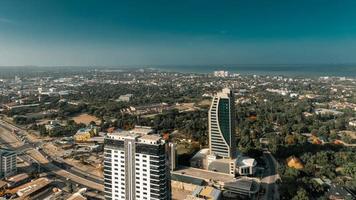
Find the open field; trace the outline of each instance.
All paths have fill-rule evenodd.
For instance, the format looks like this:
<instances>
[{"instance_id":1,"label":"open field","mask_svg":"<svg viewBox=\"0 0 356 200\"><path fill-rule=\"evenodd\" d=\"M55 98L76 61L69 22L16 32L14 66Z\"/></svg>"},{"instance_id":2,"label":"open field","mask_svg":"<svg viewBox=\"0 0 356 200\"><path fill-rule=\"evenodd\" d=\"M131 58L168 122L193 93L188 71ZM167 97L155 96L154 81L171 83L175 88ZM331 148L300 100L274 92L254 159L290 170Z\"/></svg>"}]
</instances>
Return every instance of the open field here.
<instances>
[{"instance_id":1,"label":"open field","mask_svg":"<svg viewBox=\"0 0 356 200\"><path fill-rule=\"evenodd\" d=\"M203 100L196 104L198 105L195 106L201 107L205 107L203 108L208 107L206 108L210 107L211 103L211 100L207 99Z\"/></svg>"},{"instance_id":2,"label":"open field","mask_svg":"<svg viewBox=\"0 0 356 200\"><path fill-rule=\"evenodd\" d=\"M1 137L4 141L7 144L15 148L17 148L23 145L23 143L19 141L18 140L10 131L0 126L0 133Z\"/></svg>"},{"instance_id":3,"label":"open field","mask_svg":"<svg viewBox=\"0 0 356 200\"><path fill-rule=\"evenodd\" d=\"M339 132L342 133L346 135L347 135L354 140L356 140L356 132L354 131L343 131Z\"/></svg>"},{"instance_id":4,"label":"open field","mask_svg":"<svg viewBox=\"0 0 356 200\"><path fill-rule=\"evenodd\" d=\"M72 118L76 123L82 123L88 125L92 121L94 121L97 125L101 123L101 120L94 116L87 114L81 114Z\"/></svg>"}]
</instances>

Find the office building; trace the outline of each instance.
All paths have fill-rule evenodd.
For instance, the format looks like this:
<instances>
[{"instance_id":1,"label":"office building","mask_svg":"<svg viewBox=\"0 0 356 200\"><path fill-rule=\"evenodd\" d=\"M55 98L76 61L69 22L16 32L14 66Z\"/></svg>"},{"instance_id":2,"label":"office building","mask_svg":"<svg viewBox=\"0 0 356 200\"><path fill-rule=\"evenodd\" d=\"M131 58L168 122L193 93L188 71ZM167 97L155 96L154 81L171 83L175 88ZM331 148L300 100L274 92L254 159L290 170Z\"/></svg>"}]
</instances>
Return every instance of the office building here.
<instances>
[{"instance_id":1,"label":"office building","mask_svg":"<svg viewBox=\"0 0 356 200\"><path fill-rule=\"evenodd\" d=\"M1 178L5 178L13 175L17 173L16 158L17 156L15 152L7 149L1 148L0 151L0 176Z\"/></svg>"},{"instance_id":2,"label":"office building","mask_svg":"<svg viewBox=\"0 0 356 200\"><path fill-rule=\"evenodd\" d=\"M233 92L229 89L226 88L213 97L213 100L209 112L209 145L210 155L224 158L228 158L232 159L236 158L236 150L235 127L235 103L234 96Z\"/></svg>"},{"instance_id":3,"label":"office building","mask_svg":"<svg viewBox=\"0 0 356 200\"><path fill-rule=\"evenodd\" d=\"M163 200L171 198L170 189L170 172L168 159L167 144L159 135L140 133L133 131L121 131L119 132L108 133L105 139L105 149L104 154L105 158L104 163L104 174L105 196L106 200L119 200L123 199L128 200Z\"/></svg>"}]
</instances>

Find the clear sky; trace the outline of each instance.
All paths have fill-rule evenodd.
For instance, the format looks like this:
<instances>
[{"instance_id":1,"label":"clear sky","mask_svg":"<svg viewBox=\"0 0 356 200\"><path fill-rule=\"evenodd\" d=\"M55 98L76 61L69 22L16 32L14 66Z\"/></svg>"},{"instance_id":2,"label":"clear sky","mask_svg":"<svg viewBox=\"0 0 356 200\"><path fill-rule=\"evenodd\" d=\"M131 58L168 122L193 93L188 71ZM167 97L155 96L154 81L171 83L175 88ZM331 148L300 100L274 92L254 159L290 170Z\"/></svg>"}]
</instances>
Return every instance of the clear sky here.
<instances>
[{"instance_id":1,"label":"clear sky","mask_svg":"<svg viewBox=\"0 0 356 200\"><path fill-rule=\"evenodd\" d=\"M0 0L0 65L111 65L131 65L230 64L265 64L276 63L291 64L314 63L356 63L356 0L140 0L115 0Z\"/></svg>"}]
</instances>

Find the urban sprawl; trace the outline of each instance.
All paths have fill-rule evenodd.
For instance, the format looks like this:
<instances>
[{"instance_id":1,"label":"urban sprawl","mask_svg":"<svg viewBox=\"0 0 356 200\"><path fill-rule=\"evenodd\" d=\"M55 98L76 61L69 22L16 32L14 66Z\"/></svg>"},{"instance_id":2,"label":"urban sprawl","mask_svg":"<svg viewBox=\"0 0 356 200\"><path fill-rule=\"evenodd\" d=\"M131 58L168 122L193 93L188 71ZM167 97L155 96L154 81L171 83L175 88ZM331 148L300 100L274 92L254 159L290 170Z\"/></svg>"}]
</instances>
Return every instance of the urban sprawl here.
<instances>
[{"instance_id":1,"label":"urban sprawl","mask_svg":"<svg viewBox=\"0 0 356 200\"><path fill-rule=\"evenodd\" d=\"M225 71L218 71L208 74L165 72L153 69L77 68L51 68L29 67L25 69L4 69L0 76L0 199L10 199L83 200L87 199L128 200L182 199L191 200L249 199L284 199L288 200L321 199L355 199L356 183L356 79L347 77L297 77L257 75L242 75Z\"/></svg>"}]
</instances>

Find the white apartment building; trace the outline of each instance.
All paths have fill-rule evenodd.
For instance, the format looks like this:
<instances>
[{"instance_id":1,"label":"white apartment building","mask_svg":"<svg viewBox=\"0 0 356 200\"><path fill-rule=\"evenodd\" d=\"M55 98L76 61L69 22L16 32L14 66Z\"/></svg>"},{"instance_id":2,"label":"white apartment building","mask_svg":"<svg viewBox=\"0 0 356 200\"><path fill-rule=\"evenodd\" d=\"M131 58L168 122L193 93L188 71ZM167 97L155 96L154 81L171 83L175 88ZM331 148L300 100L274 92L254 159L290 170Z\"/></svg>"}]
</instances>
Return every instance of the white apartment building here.
<instances>
[{"instance_id":1,"label":"white apartment building","mask_svg":"<svg viewBox=\"0 0 356 200\"><path fill-rule=\"evenodd\" d=\"M17 170L16 162L16 158L17 156L15 152L10 150L1 148L0 151L0 178L5 178L16 174Z\"/></svg>"},{"instance_id":2,"label":"white apartment building","mask_svg":"<svg viewBox=\"0 0 356 200\"><path fill-rule=\"evenodd\" d=\"M171 198L170 189L170 180L169 178L170 172L167 160L168 160L167 147L166 143L157 135L141 134L131 131L122 131L120 132L109 133L105 140L105 149L104 154L105 158L104 163L104 174L105 196L106 200L162 200Z\"/></svg>"}]
</instances>

